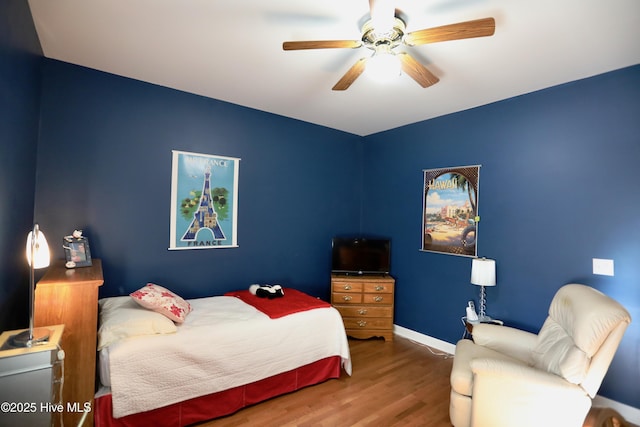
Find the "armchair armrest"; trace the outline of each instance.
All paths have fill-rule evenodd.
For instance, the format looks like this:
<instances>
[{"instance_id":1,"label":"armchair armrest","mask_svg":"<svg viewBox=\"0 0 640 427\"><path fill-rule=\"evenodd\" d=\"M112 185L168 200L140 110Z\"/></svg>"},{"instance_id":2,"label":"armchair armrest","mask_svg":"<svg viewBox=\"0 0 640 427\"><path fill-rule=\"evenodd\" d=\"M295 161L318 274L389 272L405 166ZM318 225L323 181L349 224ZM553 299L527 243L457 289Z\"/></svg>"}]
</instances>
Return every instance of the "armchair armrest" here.
<instances>
[{"instance_id":1,"label":"armchair armrest","mask_svg":"<svg viewBox=\"0 0 640 427\"><path fill-rule=\"evenodd\" d=\"M591 400L585 391L578 385L573 384L556 375L528 366L520 365L509 361L493 359L476 359L471 362L471 368L474 375L471 426L511 427L516 425L520 427L537 427L543 425L557 425L581 427L591 405Z\"/></svg>"},{"instance_id":2,"label":"armchair armrest","mask_svg":"<svg viewBox=\"0 0 640 427\"><path fill-rule=\"evenodd\" d=\"M507 386L509 382L519 389L522 388L527 388L537 393L550 388L555 388L559 390L578 391L582 394L586 394L584 390L578 385L569 382L557 375L529 366L520 365L506 360L496 359L481 358L471 360L471 370L476 376L476 380L488 376L492 376L501 380ZM476 397L475 392L472 396Z\"/></svg>"},{"instance_id":3,"label":"armchair armrest","mask_svg":"<svg viewBox=\"0 0 640 427\"><path fill-rule=\"evenodd\" d=\"M483 346L518 359L526 363L530 363L531 359L531 353L537 342L537 335L529 332L506 326L479 323L481 324L474 325L473 332L473 341L478 345Z\"/></svg>"}]
</instances>

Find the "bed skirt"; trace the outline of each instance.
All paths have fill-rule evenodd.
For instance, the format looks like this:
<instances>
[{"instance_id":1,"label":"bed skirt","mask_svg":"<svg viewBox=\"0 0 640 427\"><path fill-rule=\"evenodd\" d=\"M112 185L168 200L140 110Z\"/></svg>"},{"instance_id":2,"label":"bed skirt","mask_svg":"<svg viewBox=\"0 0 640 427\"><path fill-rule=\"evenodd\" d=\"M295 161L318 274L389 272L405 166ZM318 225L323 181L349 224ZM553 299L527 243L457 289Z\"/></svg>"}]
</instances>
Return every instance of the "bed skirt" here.
<instances>
[{"instance_id":1,"label":"bed skirt","mask_svg":"<svg viewBox=\"0 0 640 427\"><path fill-rule=\"evenodd\" d=\"M231 414L243 408L265 400L334 378L339 378L341 373L341 356L333 356L312 363L256 382L181 402L153 410L130 415L116 419L112 417L111 393L96 398L94 417L96 427L136 427L150 425L172 427L181 427Z\"/></svg>"}]
</instances>

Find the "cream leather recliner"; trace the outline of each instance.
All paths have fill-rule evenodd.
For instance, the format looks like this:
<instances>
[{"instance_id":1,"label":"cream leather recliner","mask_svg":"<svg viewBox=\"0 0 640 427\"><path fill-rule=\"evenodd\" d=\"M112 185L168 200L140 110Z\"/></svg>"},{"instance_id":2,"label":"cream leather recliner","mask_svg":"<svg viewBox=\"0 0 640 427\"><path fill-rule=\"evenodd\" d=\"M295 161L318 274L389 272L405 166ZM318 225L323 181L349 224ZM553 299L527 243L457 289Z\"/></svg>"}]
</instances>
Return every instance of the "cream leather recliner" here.
<instances>
[{"instance_id":1,"label":"cream leather recliner","mask_svg":"<svg viewBox=\"0 0 640 427\"><path fill-rule=\"evenodd\" d=\"M451 376L450 419L454 427L581 427L627 327L631 321L629 313L617 302L593 288L578 284L568 284L559 289L551 303L547 317L538 335L509 327L487 324L473 325L473 340L464 339L457 342Z\"/></svg>"}]
</instances>

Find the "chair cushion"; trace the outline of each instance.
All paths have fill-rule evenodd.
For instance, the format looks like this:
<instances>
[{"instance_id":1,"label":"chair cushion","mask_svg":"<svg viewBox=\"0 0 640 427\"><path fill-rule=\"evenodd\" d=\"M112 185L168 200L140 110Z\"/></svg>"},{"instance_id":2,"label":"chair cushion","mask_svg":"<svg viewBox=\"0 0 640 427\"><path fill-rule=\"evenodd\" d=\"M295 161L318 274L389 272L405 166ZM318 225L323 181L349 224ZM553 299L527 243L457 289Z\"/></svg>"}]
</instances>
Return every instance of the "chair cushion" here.
<instances>
[{"instance_id":1,"label":"chair cushion","mask_svg":"<svg viewBox=\"0 0 640 427\"><path fill-rule=\"evenodd\" d=\"M589 357L593 357L613 329L621 322L630 322L630 315L620 304L597 290L581 284L568 284L559 289L553 299L549 308L549 317L555 320L572 339L576 346L582 350Z\"/></svg>"},{"instance_id":2,"label":"chair cushion","mask_svg":"<svg viewBox=\"0 0 640 427\"><path fill-rule=\"evenodd\" d=\"M526 366L523 362L519 360L485 347L475 344L472 340L466 339L461 339L456 345L455 354L450 378L452 390L461 395L472 396L473 380L473 374L471 368L471 360L485 358L511 361L516 364Z\"/></svg>"},{"instance_id":3,"label":"chair cushion","mask_svg":"<svg viewBox=\"0 0 640 427\"><path fill-rule=\"evenodd\" d=\"M590 363L590 358L580 349L575 345L573 340L557 322L548 317L538 335L538 340L536 346L531 354L533 366L537 368L560 376L572 383L576 384L580 384L585 377Z\"/></svg>"}]
</instances>

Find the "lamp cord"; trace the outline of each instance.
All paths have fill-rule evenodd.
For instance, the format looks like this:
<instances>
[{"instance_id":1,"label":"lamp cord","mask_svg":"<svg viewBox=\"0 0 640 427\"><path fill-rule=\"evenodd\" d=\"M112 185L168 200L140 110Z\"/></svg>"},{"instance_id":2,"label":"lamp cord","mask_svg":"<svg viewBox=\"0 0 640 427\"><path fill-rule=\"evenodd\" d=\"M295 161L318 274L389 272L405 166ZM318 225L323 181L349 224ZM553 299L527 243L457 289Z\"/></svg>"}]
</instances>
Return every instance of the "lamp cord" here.
<instances>
[{"instance_id":1,"label":"lamp cord","mask_svg":"<svg viewBox=\"0 0 640 427\"><path fill-rule=\"evenodd\" d=\"M60 405L64 404L63 398L64 376L64 362L65 356L64 351L58 343L56 346L57 347L56 362L53 364L60 366L60 376L57 380L54 373L54 384L57 383L59 384L58 391L58 398L56 403ZM59 412L60 422L60 426L64 427L64 423L63 416L64 410Z\"/></svg>"}]
</instances>

